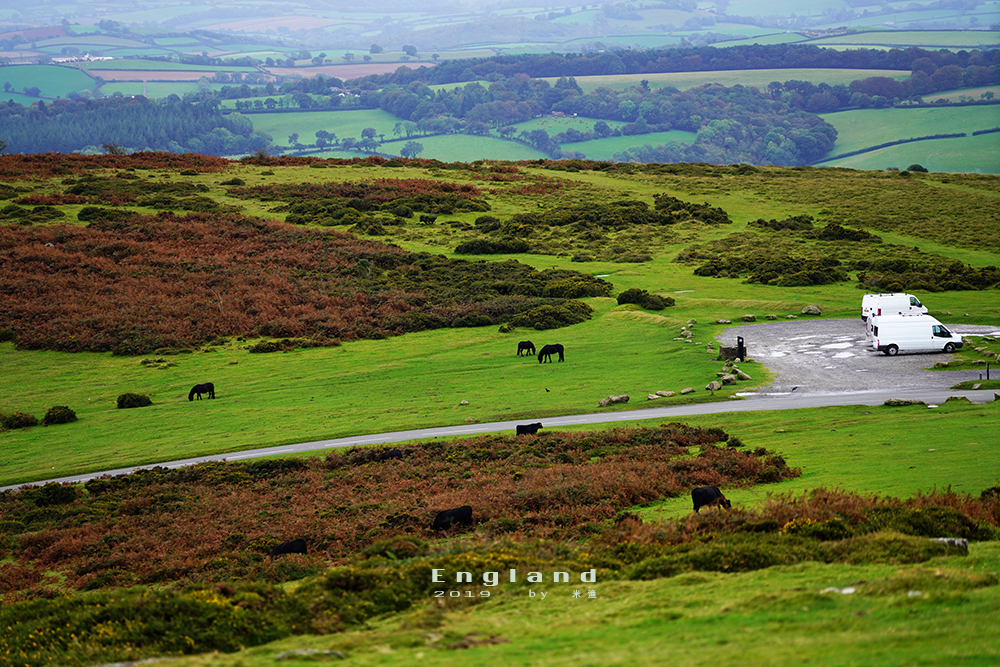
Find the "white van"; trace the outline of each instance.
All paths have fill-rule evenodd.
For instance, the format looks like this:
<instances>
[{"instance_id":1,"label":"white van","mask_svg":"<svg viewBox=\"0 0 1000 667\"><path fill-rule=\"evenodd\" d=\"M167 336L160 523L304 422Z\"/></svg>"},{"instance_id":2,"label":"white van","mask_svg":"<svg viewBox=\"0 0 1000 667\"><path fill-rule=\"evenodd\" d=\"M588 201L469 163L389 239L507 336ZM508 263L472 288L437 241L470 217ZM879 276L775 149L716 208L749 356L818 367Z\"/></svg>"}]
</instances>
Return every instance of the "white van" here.
<instances>
[{"instance_id":1,"label":"white van","mask_svg":"<svg viewBox=\"0 0 1000 667\"><path fill-rule=\"evenodd\" d=\"M864 294L862 301L862 320L867 322L868 317L873 315L904 314L926 314L928 310L915 295L903 293L885 293L883 294Z\"/></svg>"},{"instance_id":2,"label":"white van","mask_svg":"<svg viewBox=\"0 0 1000 667\"><path fill-rule=\"evenodd\" d=\"M872 326L871 339L872 348L889 356L894 356L900 352L917 352L940 351L951 353L961 348L965 342L960 336L952 332L935 318L928 315L884 315L871 317Z\"/></svg>"}]
</instances>

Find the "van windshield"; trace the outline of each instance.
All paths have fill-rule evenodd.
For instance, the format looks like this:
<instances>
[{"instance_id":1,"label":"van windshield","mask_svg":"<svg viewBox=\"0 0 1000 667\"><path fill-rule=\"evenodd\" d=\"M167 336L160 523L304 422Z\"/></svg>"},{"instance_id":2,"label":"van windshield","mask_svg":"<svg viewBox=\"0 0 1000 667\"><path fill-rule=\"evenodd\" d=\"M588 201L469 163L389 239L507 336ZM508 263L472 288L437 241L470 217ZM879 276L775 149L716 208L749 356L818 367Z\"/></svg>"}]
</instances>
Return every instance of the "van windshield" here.
<instances>
[{"instance_id":1,"label":"van windshield","mask_svg":"<svg viewBox=\"0 0 1000 667\"><path fill-rule=\"evenodd\" d=\"M922 304L916 297L912 296L910 298L910 304L911 306L922 307Z\"/></svg>"},{"instance_id":2,"label":"van windshield","mask_svg":"<svg viewBox=\"0 0 1000 667\"><path fill-rule=\"evenodd\" d=\"M932 329L934 336L939 337L952 337L951 333L945 326L941 325L935 325Z\"/></svg>"}]
</instances>

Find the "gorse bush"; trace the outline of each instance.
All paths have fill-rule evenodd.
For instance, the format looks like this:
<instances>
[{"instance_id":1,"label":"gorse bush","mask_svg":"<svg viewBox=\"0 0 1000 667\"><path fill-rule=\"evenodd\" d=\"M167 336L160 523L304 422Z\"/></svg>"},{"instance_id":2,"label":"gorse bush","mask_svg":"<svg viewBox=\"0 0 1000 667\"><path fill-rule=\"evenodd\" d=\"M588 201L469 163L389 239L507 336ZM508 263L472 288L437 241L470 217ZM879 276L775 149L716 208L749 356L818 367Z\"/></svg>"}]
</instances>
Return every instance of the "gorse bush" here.
<instances>
[{"instance_id":1,"label":"gorse bush","mask_svg":"<svg viewBox=\"0 0 1000 667\"><path fill-rule=\"evenodd\" d=\"M0 428L5 429L11 429L29 428L38 425L39 421L35 416L22 412L15 412L11 413L0 413Z\"/></svg>"},{"instance_id":2,"label":"gorse bush","mask_svg":"<svg viewBox=\"0 0 1000 667\"><path fill-rule=\"evenodd\" d=\"M152 401L148 396L129 392L117 396L117 409L124 409L142 407L152 405Z\"/></svg>"},{"instance_id":3,"label":"gorse bush","mask_svg":"<svg viewBox=\"0 0 1000 667\"><path fill-rule=\"evenodd\" d=\"M77 420L77 415L72 409L67 406L54 406L49 408L41 421L42 426L70 423Z\"/></svg>"}]
</instances>

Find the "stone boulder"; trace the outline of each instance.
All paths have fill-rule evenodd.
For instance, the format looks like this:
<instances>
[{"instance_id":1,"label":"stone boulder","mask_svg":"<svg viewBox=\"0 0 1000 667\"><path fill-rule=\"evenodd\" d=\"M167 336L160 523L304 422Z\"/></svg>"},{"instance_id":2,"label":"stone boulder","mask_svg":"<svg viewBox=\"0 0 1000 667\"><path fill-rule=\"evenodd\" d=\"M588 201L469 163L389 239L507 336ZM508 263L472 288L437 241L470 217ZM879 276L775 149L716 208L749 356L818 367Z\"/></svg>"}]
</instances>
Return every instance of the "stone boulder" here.
<instances>
[{"instance_id":1,"label":"stone boulder","mask_svg":"<svg viewBox=\"0 0 1000 667\"><path fill-rule=\"evenodd\" d=\"M722 384L717 381L713 381L706 385L705 389L713 392L722 388Z\"/></svg>"},{"instance_id":2,"label":"stone boulder","mask_svg":"<svg viewBox=\"0 0 1000 667\"><path fill-rule=\"evenodd\" d=\"M661 391L663 390L655 392L657 395L663 397L671 397L675 395L675 392L671 391Z\"/></svg>"},{"instance_id":3,"label":"stone boulder","mask_svg":"<svg viewBox=\"0 0 1000 667\"><path fill-rule=\"evenodd\" d=\"M799 312L804 315L821 315L821 310L819 306L814 304L810 304L812 305L808 305Z\"/></svg>"},{"instance_id":4,"label":"stone boulder","mask_svg":"<svg viewBox=\"0 0 1000 667\"><path fill-rule=\"evenodd\" d=\"M627 403L630 399L630 395L613 395L605 398L599 401L599 407L607 407L613 404L622 403Z\"/></svg>"},{"instance_id":5,"label":"stone boulder","mask_svg":"<svg viewBox=\"0 0 1000 667\"><path fill-rule=\"evenodd\" d=\"M680 392L680 394L684 395L692 393L696 392L695 391L695 389L691 387L683 388Z\"/></svg>"}]
</instances>

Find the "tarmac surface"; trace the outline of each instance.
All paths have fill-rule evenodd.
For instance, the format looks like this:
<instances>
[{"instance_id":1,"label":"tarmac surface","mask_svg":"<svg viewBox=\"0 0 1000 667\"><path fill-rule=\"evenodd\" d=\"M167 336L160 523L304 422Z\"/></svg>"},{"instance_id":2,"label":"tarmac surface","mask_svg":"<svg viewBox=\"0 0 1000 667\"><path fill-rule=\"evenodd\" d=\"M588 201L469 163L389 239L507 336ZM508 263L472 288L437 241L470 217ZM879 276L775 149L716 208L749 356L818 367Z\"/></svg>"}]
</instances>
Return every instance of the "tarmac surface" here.
<instances>
[{"instance_id":1,"label":"tarmac surface","mask_svg":"<svg viewBox=\"0 0 1000 667\"><path fill-rule=\"evenodd\" d=\"M951 360L955 356L943 353L912 353L889 357L872 349L866 336L865 323L858 319L789 320L741 325L728 328L719 339L724 346L736 346L738 337L743 337L748 358L764 364L774 377L770 384L744 396L771 397L798 394L821 394L923 388L947 388L964 381L985 379L987 370L926 370L938 362ZM966 345L975 345L976 337L984 335L1000 336L1000 328L943 322L953 333L962 335ZM991 379L1000 379L999 363L991 366Z\"/></svg>"}]
</instances>

